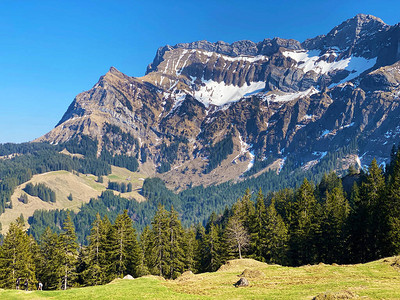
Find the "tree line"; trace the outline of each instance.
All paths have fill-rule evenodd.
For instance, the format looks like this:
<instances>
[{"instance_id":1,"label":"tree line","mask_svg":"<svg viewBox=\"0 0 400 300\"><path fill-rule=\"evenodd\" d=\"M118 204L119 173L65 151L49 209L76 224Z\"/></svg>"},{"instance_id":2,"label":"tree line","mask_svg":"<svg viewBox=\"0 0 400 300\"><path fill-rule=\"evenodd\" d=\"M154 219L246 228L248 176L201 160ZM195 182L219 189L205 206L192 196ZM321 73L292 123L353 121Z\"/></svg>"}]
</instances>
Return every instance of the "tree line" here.
<instances>
[{"instance_id":1,"label":"tree line","mask_svg":"<svg viewBox=\"0 0 400 300\"><path fill-rule=\"evenodd\" d=\"M99 285L129 274L136 277L146 274L152 274L174 279L185 271L202 272L215 271L229 259L247 257L270 263L294 266L319 263L360 263L400 253L400 153L395 153L392 161L384 172L374 159L365 173L357 173L353 168L343 180L334 173L326 174L316 186L305 179L298 189L283 189L264 196L260 189L253 202L250 189L232 205L219 214L212 213L205 226L198 224L183 228L178 213L172 205L168 212L162 204L158 205L157 210L149 225L145 226L139 237L133 226L135 215L127 210L117 215L113 222L105 215L97 214L91 225L87 246L78 246L75 228L69 213L65 212L62 229L58 234L47 228L39 238L37 242L23 230L23 220L19 219L11 225L0 249L0 286L6 288L13 288L17 277L28 278L31 283L41 279L45 289L58 289L73 286ZM344 190L343 183L352 185L348 192Z\"/></svg>"},{"instance_id":2,"label":"tree line","mask_svg":"<svg viewBox=\"0 0 400 300\"><path fill-rule=\"evenodd\" d=\"M43 183L39 183L34 185L31 183L27 183L24 189L24 191L29 195L38 197L42 200L46 202L56 202L56 196L55 192L44 184Z\"/></svg>"}]
</instances>

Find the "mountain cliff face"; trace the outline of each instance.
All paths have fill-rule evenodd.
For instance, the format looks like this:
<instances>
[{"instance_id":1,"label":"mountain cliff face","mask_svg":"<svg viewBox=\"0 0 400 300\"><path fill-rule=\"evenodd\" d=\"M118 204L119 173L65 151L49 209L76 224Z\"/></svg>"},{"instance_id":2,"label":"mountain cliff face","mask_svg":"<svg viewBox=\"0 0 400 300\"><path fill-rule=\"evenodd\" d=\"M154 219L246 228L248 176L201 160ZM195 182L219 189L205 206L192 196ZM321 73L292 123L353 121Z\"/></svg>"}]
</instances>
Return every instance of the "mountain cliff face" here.
<instances>
[{"instance_id":1,"label":"mountain cliff face","mask_svg":"<svg viewBox=\"0 0 400 300\"><path fill-rule=\"evenodd\" d=\"M264 40L258 43L243 41L232 43L200 41L159 48L153 62L149 65L145 76L140 78L130 77L113 68L90 90L77 96L57 126L50 132L37 140L59 143L83 134L100 141L99 150L106 149L116 154L124 153L130 155L138 153L146 157L145 167L152 170L173 186L183 188L190 184L208 184L237 179L246 172L257 173L273 168L278 172L288 159L305 169L315 167L330 152L346 149L334 167L338 169L346 168L351 164L367 164L375 156L382 162L388 158L392 145L400 141L400 61L400 25L390 26L374 16L358 15L337 26L328 33L302 42L277 38ZM122 132L134 139L121 141Z\"/></svg>"}]
</instances>

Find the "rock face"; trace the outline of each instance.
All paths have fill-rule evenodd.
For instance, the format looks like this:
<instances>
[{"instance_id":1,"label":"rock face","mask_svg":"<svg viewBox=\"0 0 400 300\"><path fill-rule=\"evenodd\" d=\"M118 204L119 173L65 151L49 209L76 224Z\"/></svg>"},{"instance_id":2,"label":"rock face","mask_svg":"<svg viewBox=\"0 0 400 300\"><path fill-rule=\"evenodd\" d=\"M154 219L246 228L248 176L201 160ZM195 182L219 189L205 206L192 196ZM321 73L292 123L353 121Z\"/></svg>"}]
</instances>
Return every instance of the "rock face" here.
<instances>
[{"instance_id":1,"label":"rock face","mask_svg":"<svg viewBox=\"0 0 400 300\"><path fill-rule=\"evenodd\" d=\"M328 33L302 42L277 38L264 40L260 42L240 41L234 43L198 41L159 48L144 77L138 78L128 76L113 68L90 90L76 97L56 127L38 140L59 143L83 134L100 141L99 151L104 147L112 153L133 155L140 152L154 171L169 171L159 175L173 186L183 188L192 183L205 185L236 179L258 162L266 168L274 165L279 173L287 158L305 170L317 166L328 153L340 150L347 155L337 162L336 168L346 168L350 163L367 164L374 156L381 162L388 158L392 145L400 141L400 114L400 25L390 26L374 16L360 14L337 26ZM276 163L267 166L267 162Z\"/></svg>"}]
</instances>

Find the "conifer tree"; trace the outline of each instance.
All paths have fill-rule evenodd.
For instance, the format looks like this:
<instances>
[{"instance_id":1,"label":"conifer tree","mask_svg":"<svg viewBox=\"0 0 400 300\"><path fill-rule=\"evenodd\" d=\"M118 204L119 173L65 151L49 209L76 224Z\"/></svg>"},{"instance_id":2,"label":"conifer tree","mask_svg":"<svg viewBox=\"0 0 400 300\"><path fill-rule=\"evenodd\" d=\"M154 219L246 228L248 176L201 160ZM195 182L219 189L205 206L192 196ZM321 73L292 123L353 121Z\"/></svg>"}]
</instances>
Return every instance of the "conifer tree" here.
<instances>
[{"instance_id":1,"label":"conifer tree","mask_svg":"<svg viewBox=\"0 0 400 300\"><path fill-rule=\"evenodd\" d=\"M183 248L185 256L185 269L189 270L193 272L197 272L196 267L195 259L196 257L198 246L198 242L196 239L196 230L193 226L185 230L185 235Z\"/></svg>"},{"instance_id":2,"label":"conifer tree","mask_svg":"<svg viewBox=\"0 0 400 300\"><path fill-rule=\"evenodd\" d=\"M387 232L387 252L384 253L387 255L396 255L400 253L400 151L397 151L396 155L396 159L393 165L392 173L391 173L388 186L388 190L387 197L385 203L385 207L384 214Z\"/></svg>"},{"instance_id":3,"label":"conifer tree","mask_svg":"<svg viewBox=\"0 0 400 300\"><path fill-rule=\"evenodd\" d=\"M21 222L11 223L8 231L4 238L4 242L0 249L0 283L3 288L15 288L15 285L17 278L21 278L21 283L27 279L29 283L35 282L35 265L33 259L33 254L31 251L31 240L23 229Z\"/></svg>"},{"instance_id":4,"label":"conifer tree","mask_svg":"<svg viewBox=\"0 0 400 300\"><path fill-rule=\"evenodd\" d=\"M204 248L202 252L204 256L204 270L210 272L214 272L219 268L222 263L221 250L221 246L218 228L211 222L209 232L205 236L204 242L203 246Z\"/></svg>"},{"instance_id":5,"label":"conifer tree","mask_svg":"<svg viewBox=\"0 0 400 300\"><path fill-rule=\"evenodd\" d=\"M75 274L75 270L78 253L78 245L76 239L75 228L70 216L69 211L65 220L63 224L63 232L60 236L60 246L62 251L63 276L62 287L65 291L68 287L68 284L72 282Z\"/></svg>"},{"instance_id":6,"label":"conifer tree","mask_svg":"<svg viewBox=\"0 0 400 300\"><path fill-rule=\"evenodd\" d=\"M267 219L265 203L264 195L262 193L261 189L260 189L256 199L256 204L254 221L252 225L251 235L251 239L252 247L254 251L254 257L259 260L264 261L265 259L263 255L265 246L267 241L266 240L266 227L265 229Z\"/></svg>"},{"instance_id":7,"label":"conifer tree","mask_svg":"<svg viewBox=\"0 0 400 300\"><path fill-rule=\"evenodd\" d=\"M143 230L140 236L140 243L139 243L143 254L144 260L144 264L146 272L147 274L149 271L149 267L151 264L152 241L152 233L149 226L147 224Z\"/></svg>"},{"instance_id":8,"label":"conifer tree","mask_svg":"<svg viewBox=\"0 0 400 300\"><path fill-rule=\"evenodd\" d=\"M84 271L86 276L85 277L89 285L97 285L102 283L101 273L102 273L101 259L100 254L101 256L101 225L102 221L98 212L95 220L92 224L91 232L88 238L89 244L87 248L87 269Z\"/></svg>"},{"instance_id":9,"label":"conifer tree","mask_svg":"<svg viewBox=\"0 0 400 300\"><path fill-rule=\"evenodd\" d=\"M345 240L345 227L350 211L350 207L343 190L341 182L337 187L333 188L331 192L326 191L325 202L323 205L323 213L321 225L321 235L320 250L321 254L320 256L323 262L332 263L334 262L339 263L343 261L345 252L344 242Z\"/></svg>"},{"instance_id":10,"label":"conifer tree","mask_svg":"<svg viewBox=\"0 0 400 300\"><path fill-rule=\"evenodd\" d=\"M253 252L252 245L250 242L250 235L255 234L254 229L255 217L255 211L254 204L251 200L251 193L248 187L244 196L235 203L232 208L232 216L229 220L226 227L227 231L229 237L232 237L232 234L236 236L235 239L238 244L239 248L240 248L239 255L241 259L242 252L247 254L247 255L251 256ZM241 242L238 241L241 240Z\"/></svg>"},{"instance_id":11,"label":"conifer tree","mask_svg":"<svg viewBox=\"0 0 400 300\"><path fill-rule=\"evenodd\" d=\"M265 243L263 255L267 262L283 264L287 263L286 259L287 255L289 236L288 229L281 216L277 212L275 208L275 202L273 198L272 201L266 212L265 237Z\"/></svg>"},{"instance_id":12,"label":"conifer tree","mask_svg":"<svg viewBox=\"0 0 400 300\"><path fill-rule=\"evenodd\" d=\"M379 258L383 255L382 251L385 247L385 230L386 224L384 213L385 183L382 169L378 166L377 162L374 158L369 168L366 176L360 187L359 200L354 203L355 207L351 217L350 234L352 255L358 257L361 262L364 262Z\"/></svg>"},{"instance_id":13,"label":"conifer tree","mask_svg":"<svg viewBox=\"0 0 400 300\"><path fill-rule=\"evenodd\" d=\"M111 259L112 269L118 277L122 277L127 274L129 274L136 277L140 275L139 269L142 263L141 258L141 250L138 243L135 229L133 227L132 221L128 214L126 209L123 214L118 215L114 224L112 227L112 235L110 252L109 254Z\"/></svg>"},{"instance_id":14,"label":"conifer tree","mask_svg":"<svg viewBox=\"0 0 400 300\"><path fill-rule=\"evenodd\" d=\"M168 267L165 273L166 277L171 278L176 278L184 271L185 267L184 239L185 235L179 219L178 214L171 205L171 210L169 214L168 230L168 234L169 242L166 248L166 258Z\"/></svg>"},{"instance_id":15,"label":"conifer tree","mask_svg":"<svg viewBox=\"0 0 400 300\"><path fill-rule=\"evenodd\" d=\"M304 179L303 183L296 192L296 200L294 204L294 208L291 227L291 237L290 246L291 256L293 264L298 265L317 262L317 257L316 240L319 228L319 218L318 214L319 210L317 202L314 195L314 189L307 179Z\"/></svg>"},{"instance_id":16,"label":"conifer tree","mask_svg":"<svg viewBox=\"0 0 400 300\"><path fill-rule=\"evenodd\" d=\"M162 205L159 205L156 213L151 223L152 225L151 236L152 244L150 257L147 261L149 269L152 274L156 274L160 276L164 276L167 272L168 268L168 263L167 261L168 257L167 250L169 241L168 228L169 222L169 218L168 213Z\"/></svg>"},{"instance_id":17,"label":"conifer tree","mask_svg":"<svg viewBox=\"0 0 400 300\"><path fill-rule=\"evenodd\" d=\"M45 231L40 238L39 251L37 258L37 277L43 284L43 288L51 290L57 289L61 287L61 279L63 275L63 263L62 258L63 254L60 245L60 241L58 235L52 231L48 226Z\"/></svg>"}]
</instances>

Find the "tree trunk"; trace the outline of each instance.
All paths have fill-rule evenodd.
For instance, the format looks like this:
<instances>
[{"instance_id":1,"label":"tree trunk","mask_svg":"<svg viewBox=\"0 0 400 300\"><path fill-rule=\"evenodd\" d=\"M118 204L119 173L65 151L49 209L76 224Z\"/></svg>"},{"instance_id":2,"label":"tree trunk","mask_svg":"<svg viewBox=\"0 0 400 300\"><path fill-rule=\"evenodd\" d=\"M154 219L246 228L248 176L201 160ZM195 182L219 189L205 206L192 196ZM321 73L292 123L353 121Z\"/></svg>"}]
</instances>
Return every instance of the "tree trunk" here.
<instances>
[{"instance_id":1,"label":"tree trunk","mask_svg":"<svg viewBox=\"0 0 400 300\"><path fill-rule=\"evenodd\" d=\"M68 289L67 288L67 275L68 269L67 265L65 265L65 269L64 284L64 290Z\"/></svg>"}]
</instances>

